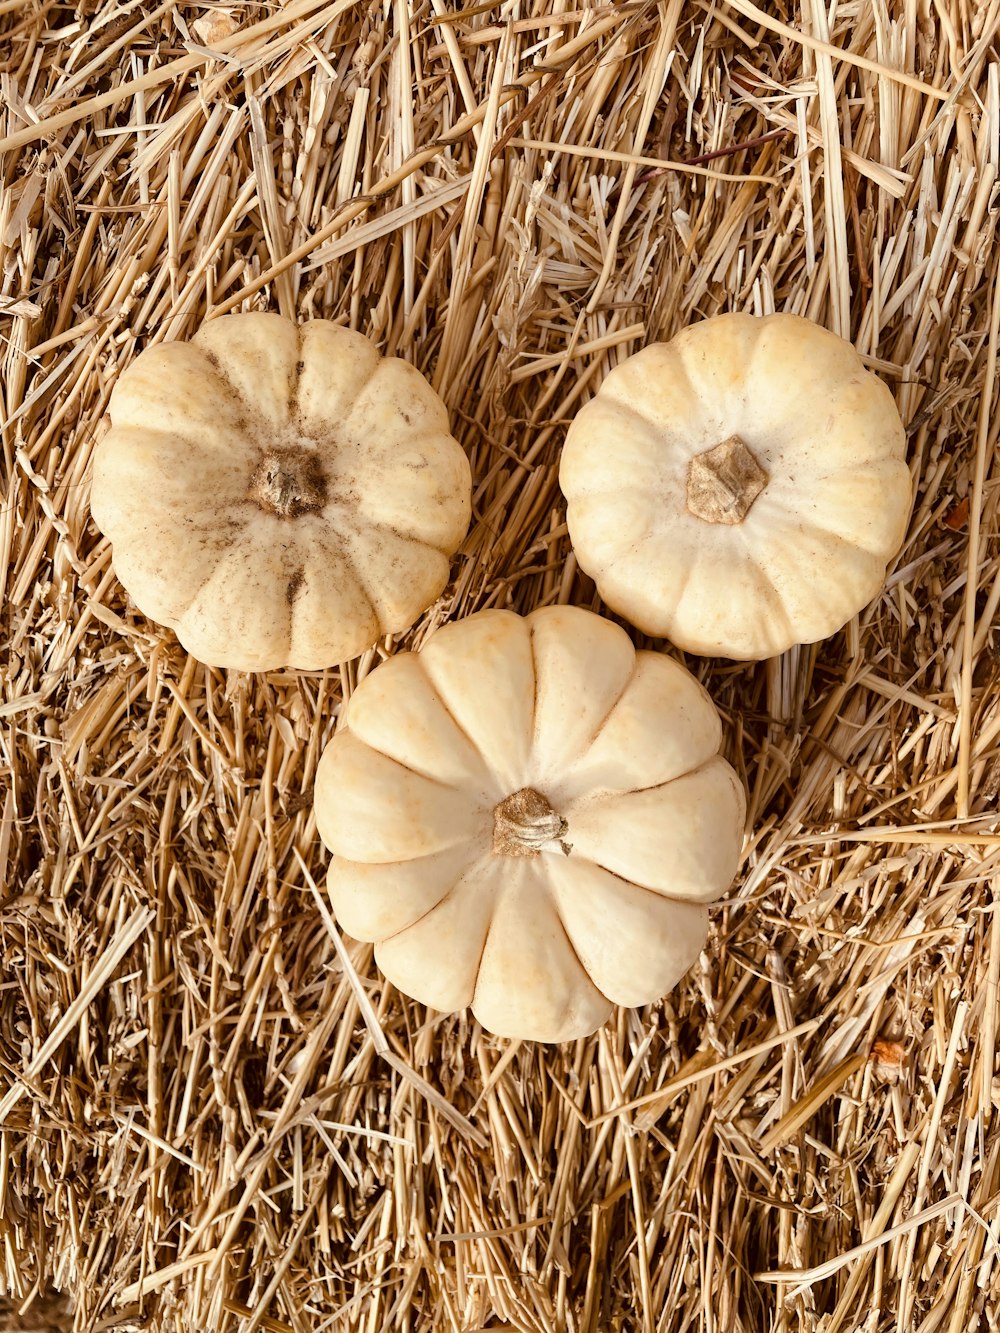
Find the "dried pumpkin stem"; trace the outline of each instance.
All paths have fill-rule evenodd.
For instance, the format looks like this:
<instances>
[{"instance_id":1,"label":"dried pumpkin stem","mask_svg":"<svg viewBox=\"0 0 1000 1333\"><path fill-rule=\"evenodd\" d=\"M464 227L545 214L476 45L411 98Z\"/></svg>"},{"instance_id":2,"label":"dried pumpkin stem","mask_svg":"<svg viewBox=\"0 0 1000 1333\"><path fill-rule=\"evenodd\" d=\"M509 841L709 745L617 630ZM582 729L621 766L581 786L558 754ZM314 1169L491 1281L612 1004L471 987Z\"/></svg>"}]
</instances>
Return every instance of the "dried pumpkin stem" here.
<instances>
[{"instance_id":1,"label":"dried pumpkin stem","mask_svg":"<svg viewBox=\"0 0 1000 1333\"><path fill-rule=\"evenodd\" d=\"M556 842L567 855L571 848L561 840L568 828L567 821L554 811L547 799L533 788L522 788L505 798L494 808L494 826L493 851L498 854L513 856L536 856L549 843Z\"/></svg>"},{"instance_id":2,"label":"dried pumpkin stem","mask_svg":"<svg viewBox=\"0 0 1000 1333\"><path fill-rule=\"evenodd\" d=\"M294 518L321 510L327 500L327 480L320 460L315 453L298 444L268 449L255 470L251 483L248 498L264 511L280 518Z\"/></svg>"},{"instance_id":3,"label":"dried pumpkin stem","mask_svg":"<svg viewBox=\"0 0 1000 1333\"><path fill-rule=\"evenodd\" d=\"M769 477L751 450L738 435L733 435L719 445L694 457L689 464L687 487L687 507L690 513L709 523L736 525L742 522L756 499L768 483Z\"/></svg>"}]
</instances>

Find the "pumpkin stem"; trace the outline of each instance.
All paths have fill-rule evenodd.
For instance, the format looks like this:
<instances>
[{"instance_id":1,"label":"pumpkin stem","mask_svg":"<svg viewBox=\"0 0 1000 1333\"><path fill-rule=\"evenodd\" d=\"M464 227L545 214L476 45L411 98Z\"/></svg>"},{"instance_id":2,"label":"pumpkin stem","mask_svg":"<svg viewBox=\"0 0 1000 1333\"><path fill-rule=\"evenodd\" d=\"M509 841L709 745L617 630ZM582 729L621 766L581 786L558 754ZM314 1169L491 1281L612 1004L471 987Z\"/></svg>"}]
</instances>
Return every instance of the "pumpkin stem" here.
<instances>
[{"instance_id":1,"label":"pumpkin stem","mask_svg":"<svg viewBox=\"0 0 1000 1333\"><path fill-rule=\"evenodd\" d=\"M294 518L321 510L327 500L327 481L319 457L313 452L299 445L272 448L263 456L254 473L247 498L264 511L280 518Z\"/></svg>"},{"instance_id":2,"label":"pumpkin stem","mask_svg":"<svg viewBox=\"0 0 1000 1333\"><path fill-rule=\"evenodd\" d=\"M561 839L568 829L567 821L554 811L546 798L533 788L523 788L508 796L495 807L493 849L495 854L514 856L536 856L550 843L555 842L568 855L571 847Z\"/></svg>"},{"instance_id":3,"label":"pumpkin stem","mask_svg":"<svg viewBox=\"0 0 1000 1333\"><path fill-rule=\"evenodd\" d=\"M734 525L741 523L757 497L768 484L769 478L753 453L737 434L692 459L689 465L687 485L687 507L689 512L707 522Z\"/></svg>"}]
</instances>

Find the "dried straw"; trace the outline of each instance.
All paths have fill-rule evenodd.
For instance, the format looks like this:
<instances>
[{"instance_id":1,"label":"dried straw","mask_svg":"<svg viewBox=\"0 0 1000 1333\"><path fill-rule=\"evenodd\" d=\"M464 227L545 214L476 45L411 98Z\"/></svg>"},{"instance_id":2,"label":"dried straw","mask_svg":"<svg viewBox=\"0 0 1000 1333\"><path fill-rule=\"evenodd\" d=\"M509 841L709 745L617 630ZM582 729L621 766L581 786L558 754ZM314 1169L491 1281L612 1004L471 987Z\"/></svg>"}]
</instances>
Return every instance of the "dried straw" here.
<instances>
[{"instance_id":1,"label":"dried straw","mask_svg":"<svg viewBox=\"0 0 1000 1333\"><path fill-rule=\"evenodd\" d=\"M658 1333L960 1333L1000 1323L997 1007L1000 978L1000 699L994 622L1000 602L997 352L1000 345L1000 0L849 0L760 6L741 0L450 4L291 0L282 6L0 1L0 334L3 338L0 679L0 1327L365 1333L480 1330ZM751 793L745 865L698 965L674 994L564 1049L507 1043L401 998L315 900L325 863L310 809L316 762L345 698L378 660L450 618L484 607L598 602L570 553L556 471L565 424L618 359L723 309L800 312L848 335L895 392L907 427L916 498L908 538L880 599L830 641L757 666L692 661L725 712L728 751ZM245 677L205 669L127 602L88 514L89 465L115 378L144 345L189 336L209 314L258 307L344 321L423 369L441 390L475 470L475 520L446 595L410 634L330 673Z\"/></svg>"}]
</instances>

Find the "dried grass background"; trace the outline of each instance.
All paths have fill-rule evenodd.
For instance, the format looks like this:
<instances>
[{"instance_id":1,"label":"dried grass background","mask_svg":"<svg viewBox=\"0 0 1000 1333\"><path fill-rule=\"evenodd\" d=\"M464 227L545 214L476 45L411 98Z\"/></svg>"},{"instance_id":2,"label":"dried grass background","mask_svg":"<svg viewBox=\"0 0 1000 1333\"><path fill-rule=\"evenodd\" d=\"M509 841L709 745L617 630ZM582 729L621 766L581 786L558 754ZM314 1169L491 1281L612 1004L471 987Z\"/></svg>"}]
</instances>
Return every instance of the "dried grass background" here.
<instances>
[{"instance_id":1,"label":"dried grass background","mask_svg":"<svg viewBox=\"0 0 1000 1333\"><path fill-rule=\"evenodd\" d=\"M9 1327L238 1333L467 1333L486 1328L568 1333L964 1333L1000 1323L997 1025L1000 936L997 446L1000 3L996 0L690 0L346 3L196 5L0 0L0 333L3 363L0 659L0 1277ZM317 760L344 698L382 656L475 608L597 601L570 554L556 470L565 425L618 358L718 310L798 311L849 337L894 390L907 427L916 498L908 538L880 599L832 640L757 666L689 660L717 699L751 799L745 865L698 965L673 995L565 1048L509 1043L401 998L318 910L325 863L309 801ZM475 520L446 595L407 637L327 674L228 675L202 667L127 601L88 513L88 471L115 377L145 345L189 336L207 316L258 307L345 321L424 370L443 394L475 470Z\"/></svg>"}]
</instances>

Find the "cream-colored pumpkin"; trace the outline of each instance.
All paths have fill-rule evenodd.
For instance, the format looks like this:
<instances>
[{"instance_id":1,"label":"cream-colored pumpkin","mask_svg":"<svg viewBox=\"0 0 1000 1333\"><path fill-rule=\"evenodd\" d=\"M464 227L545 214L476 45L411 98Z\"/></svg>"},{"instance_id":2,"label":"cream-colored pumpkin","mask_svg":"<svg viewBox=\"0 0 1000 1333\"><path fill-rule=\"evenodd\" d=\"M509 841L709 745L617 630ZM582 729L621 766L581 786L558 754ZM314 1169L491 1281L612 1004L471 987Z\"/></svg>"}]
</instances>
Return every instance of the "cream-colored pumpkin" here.
<instances>
[{"instance_id":1,"label":"cream-colored pumpkin","mask_svg":"<svg viewBox=\"0 0 1000 1333\"><path fill-rule=\"evenodd\" d=\"M485 1028L499 1035L547 1041L563 1041L592 1032L616 1005L640 1005L664 995L694 962L706 938L708 904L728 889L738 865L745 809L743 790L732 768L719 754L722 724L708 694L680 664L663 654L635 650L623 629L582 608L553 607L522 616L489 610L439 629L419 652L396 655L368 676L350 698L343 727L325 749L316 775L315 810L320 837L334 854L327 885L339 923L354 937L376 942L376 962L400 990L444 1012L470 1005Z\"/></svg>"},{"instance_id":2,"label":"cream-colored pumpkin","mask_svg":"<svg viewBox=\"0 0 1000 1333\"><path fill-rule=\"evenodd\" d=\"M261 671L284 667L315 670L354 657L384 633L403 632L440 593L448 580L450 559L467 530L471 507L471 475L467 457L450 434L446 408L419 372L401 359L383 358L364 336L321 319L298 326L276 314L229 315L205 324L191 341L158 345L142 353L117 382L110 401L111 429L96 451L91 506L96 523L112 541L114 570L142 612L174 630L187 651L211 665Z\"/></svg>"},{"instance_id":3,"label":"cream-colored pumpkin","mask_svg":"<svg viewBox=\"0 0 1000 1333\"><path fill-rule=\"evenodd\" d=\"M607 605L650 635L663 636L690 652L758 660L833 634L876 595L905 534L911 497L904 433L892 395L846 341L800 316L726 314L692 325L669 343L650 345L611 370L594 399L579 412L567 433L559 480L568 501L568 526L579 564L594 580Z\"/></svg>"}]
</instances>

